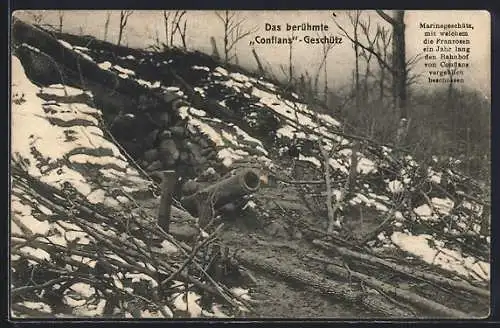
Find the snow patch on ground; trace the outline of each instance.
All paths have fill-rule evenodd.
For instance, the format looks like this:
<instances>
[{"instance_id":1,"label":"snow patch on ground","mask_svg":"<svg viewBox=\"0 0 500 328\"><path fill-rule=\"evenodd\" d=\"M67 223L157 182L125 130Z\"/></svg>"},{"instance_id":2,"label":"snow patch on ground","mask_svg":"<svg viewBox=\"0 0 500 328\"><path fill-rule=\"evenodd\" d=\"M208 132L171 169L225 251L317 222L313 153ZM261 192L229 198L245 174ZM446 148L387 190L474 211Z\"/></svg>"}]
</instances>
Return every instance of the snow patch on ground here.
<instances>
[{"instance_id":1,"label":"snow patch on ground","mask_svg":"<svg viewBox=\"0 0 500 328\"><path fill-rule=\"evenodd\" d=\"M99 67L104 70L109 70L112 66L112 64L108 61L104 61L106 62L100 63L98 65Z\"/></svg>"},{"instance_id":2,"label":"snow patch on ground","mask_svg":"<svg viewBox=\"0 0 500 328\"><path fill-rule=\"evenodd\" d=\"M141 85L153 89L159 88L161 87L161 83L160 81L156 81L153 83L150 82L142 79L136 79L136 82Z\"/></svg>"},{"instance_id":3,"label":"snow patch on ground","mask_svg":"<svg viewBox=\"0 0 500 328\"><path fill-rule=\"evenodd\" d=\"M189 312L191 318L201 317L202 310L197 302L201 297L197 294L193 292L189 291L187 294L187 302L186 299L186 293L177 293L173 294L173 304L176 309Z\"/></svg>"},{"instance_id":4,"label":"snow patch on ground","mask_svg":"<svg viewBox=\"0 0 500 328\"><path fill-rule=\"evenodd\" d=\"M74 96L79 96L85 94L89 96L91 96L89 92L76 88L73 87L60 84L52 84L52 85L40 89L40 93L57 96L57 97ZM30 83L32 83L28 80L24 82ZM13 72L19 73L18 72L13 69ZM22 68L22 72L24 73L24 68ZM22 67L20 63L18 64ZM14 68L14 64L13 62L13 66ZM27 88L31 89L31 87Z\"/></svg>"},{"instance_id":5,"label":"snow patch on ground","mask_svg":"<svg viewBox=\"0 0 500 328\"><path fill-rule=\"evenodd\" d=\"M113 68L114 69L120 73L122 74L134 76L135 74L135 72L129 69L124 68L118 65L114 65Z\"/></svg>"},{"instance_id":6,"label":"snow patch on ground","mask_svg":"<svg viewBox=\"0 0 500 328\"><path fill-rule=\"evenodd\" d=\"M402 183L401 182L397 180L394 180L389 182L388 187L389 191L394 194L403 192L404 188Z\"/></svg>"},{"instance_id":7,"label":"snow patch on ground","mask_svg":"<svg viewBox=\"0 0 500 328\"><path fill-rule=\"evenodd\" d=\"M298 159L302 161L306 161L311 163L315 165L316 167L321 168L322 166L321 162L315 157L309 156L305 156L301 154L299 154L299 158Z\"/></svg>"},{"instance_id":8,"label":"snow patch on ground","mask_svg":"<svg viewBox=\"0 0 500 328\"><path fill-rule=\"evenodd\" d=\"M191 67L194 70L203 70L208 72L211 70L207 67L205 66L201 66L195 65Z\"/></svg>"},{"instance_id":9,"label":"snow patch on ground","mask_svg":"<svg viewBox=\"0 0 500 328\"><path fill-rule=\"evenodd\" d=\"M400 232L394 232L391 237L392 242L404 251L412 254L420 258L427 263L436 265L448 271L456 273L466 277L478 280L490 280L490 264L476 259L472 257L465 257L457 251L445 248L442 243L434 239L431 235L424 234L413 236ZM430 244L435 244L432 248Z\"/></svg>"},{"instance_id":10,"label":"snow patch on ground","mask_svg":"<svg viewBox=\"0 0 500 328\"><path fill-rule=\"evenodd\" d=\"M239 160L245 158L243 157L249 156L249 153L245 151L238 149L227 148L220 150L217 155L219 159L221 159L223 164L227 167L231 166L235 160Z\"/></svg>"},{"instance_id":11,"label":"snow patch on ground","mask_svg":"<svg viewBox=\"0 0 500 328\"><path fill-rule=\"evenodd\" d=\"M426 220L430 219L432 216L433 212L430 206L426 204L424 204L416 208L413 209L414 213L418 215L421 219Z\"/></svg>"},{"instance_id":12,"label":"snow patch on ground","mask_svg":"<svg viewBox=\"0 0 500 328\"><path fill-rule=\"evenodd\" d=\"M45 304L47 303L39 302L24 301L19 303L17 304L19 304L26 307L31 309L36 310L47 313L51 313L52 311L49 305Z\"/></svg>"},{"instance_id":13,"label":"snow patch on ground","mask_svg":"<svg viewBox=\"0 0 500 328\"><path fill-rule=\"evenodd\" d=\"M447 198L442 198L432 197L431 200L433 206L436 210L438 212L441 214L446 215L450 214L451 211L454 207L454 203L451 199Z\"/></svg>"},{"instance_id":14,"label":"snow patch on ground","mask_svg":"<svg viewBox=\"0 0 500 328\"><path fill-rule=\"evenodd\" d=\"M58 42L64 46L64 47L69 49L73 49L72 45L67 42L63 40L58 40Z\"/></svg>"}]
</instances>

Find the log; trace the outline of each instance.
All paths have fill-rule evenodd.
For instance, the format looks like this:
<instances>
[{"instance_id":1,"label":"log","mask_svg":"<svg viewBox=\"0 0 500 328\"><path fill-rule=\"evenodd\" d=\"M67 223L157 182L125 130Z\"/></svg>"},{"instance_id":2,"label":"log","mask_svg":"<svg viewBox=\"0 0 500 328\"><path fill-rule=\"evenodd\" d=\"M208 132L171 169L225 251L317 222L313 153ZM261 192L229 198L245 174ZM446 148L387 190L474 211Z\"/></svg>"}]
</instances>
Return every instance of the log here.
<instances>
[{"instance_id":1,"label":"log","mask_svg":"<svg viewBox=\"0 0 500 328\"><path fill-rule=\"evenodd\" d=\"M385 267L390 269L396 272L401 273L412 278L416 278L420 280L428 281L442 285L443 284L451 288L463 290L482 297L490 297L490 292L488 290L476 287L464 281L459 281L451 279L438 275L421 271L404 265L393 263L372 255L363 254L349 249L321 241L313 241L313 244L318 246L323 249L333 250L337 252L341 255Z\"/></svg>"},{"instance_id":2,"label":"log","mask_svg":"<svg viewBox=\"0 0 500 328\"><path fill-rule=\"evenodd\" d=\"M84 76L87 76L108 86L129 87L133 82L126 79L119 79L117 75L111 72L99 68L97 64L82 57L72 50L65 47L55 38L48 33L29 24L25 23L13 17L12 35L13 41L20 44L25 43L35 47L53 58L56 62L63 63L65 67L75 72L82 71ZM131 91L129 89L125 91Z\"/></svg>"},{"instance_id":3,"label":"log","mask_svg":"<svg viewBox=\"0 0 500 328\"><path fill-rule=\"evenodd\" d=\"M123 79L118 77L118 75L110 71L101 69L96 63L83 57L71 49L65 47L54 37L45 31L13 17L12 26L12 39L14 43L20 45L24 43L36 48L45 54L51 57L54 62L65 68L65 72L71 75L71 80L83 89L87 86L81 85L82 77L86 80L92 81L107 89L117 92L122 95L132 95L133 101L139 102L133 95L144 95L150 98L159 106L163 106L167 104L162 93L140 85L135 81L131 79ZM98 86L93 86L93 93L100 91ZM130 104L132 109L134 104ZM38 53L34 50L33 53Z\"/></svg>"},{"instance_id":4,"label":"log","mask_svg":"<svg viewBox=\"0 0 500 328\"><path fill-rule=\"evenodd\" d=\"M379 290L397 299L410 303L416 307L429 312L437 316L432 318L471 318L471 315L458 310L453 309L441 304L411 292L387 283L385 283L377 279L361 273L334 265L328 265L326 268L327 272L345 278L355 278L365 283L372 288Z\"/></svg>"},{"instance_id":5,"label":"log","mask_svg":"<svg viewBox=\"0 0 500 328\"><path fill-rule=\"evenodd\" d=\"M403 310L383 300L377 295L356 290L346 284L333 281L305 270L286 268L280 265L279 261L267 258L260 257L248 251L242 250L235 255L239 263L241 263L246 266L261 270L273 275L274 277L278 276L289 281L313 288L319 291L324 295L329 296L352 303L359 304L371 311L392 317L397 317L401 318L414 316L409 311Z\"/></svg>"},{"instance_id":6,"label":"log","mask_svg":"<svg viewBox=\"0 0 500 328\"><path fill-rule=\"evenodd\" d=\"M218 100L207 98L203 98L199 93L195 92L193 86L186 82L182 77L178 75L172 67L165 65L162 69L168 74L172 75L177 81L188 98L193 107L205 110L208 113L220 118L226 122L236 124L244 131L250 134L252 134L253 129L247 122L243 120L231 110L219 104Z\"/></svg>"}]
</instances>

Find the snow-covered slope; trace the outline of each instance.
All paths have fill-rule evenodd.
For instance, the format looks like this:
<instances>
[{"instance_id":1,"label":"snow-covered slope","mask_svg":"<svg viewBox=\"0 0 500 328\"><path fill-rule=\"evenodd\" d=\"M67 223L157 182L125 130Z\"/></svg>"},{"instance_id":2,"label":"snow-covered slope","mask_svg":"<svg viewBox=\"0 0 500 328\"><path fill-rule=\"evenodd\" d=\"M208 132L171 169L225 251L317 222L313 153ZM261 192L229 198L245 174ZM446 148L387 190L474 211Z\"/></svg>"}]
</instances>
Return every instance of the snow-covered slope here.
<instances>
[{"instance_id":1,"label":"snow-covered slope","mask_svg":"<svg viewBox=\"0 0 500 328\"><path fill-rule=\"evenodd\" d=\"M11 205L11 285L13 296L13 316L18 317L57 316L102 317L109 305L108 315L131 317L172 317L175 310L190 312L190 316L226 316L215 303L211 311L203 310L197 302L201 297L190 290L187 303L183 298L185 287L184 282L174 281L171 299L155 303L164 305L160 307L139 300L150 297L151 289L159 286L158 275L162 270L151 256L179 256L179 248L166 240L152 250L149 257L136 258L132 266L129 258L124 257L110 246L135 245L135 250L148 248L144 241L118 228L119 222L107 222L98 214L88 213L88 221L72 215L72 211L81 214L81 204L97 206L105 212L114 213L117 218L129 211L138 215L135 199L150 194L150 183L128 161L116 144L109 140L102 128L100 110L90 106L93 95L75 88L58 84L40 89L26 77L23 67L17 57L12 57L12 144L13 170ZM48 285L40 292L24 293L21 300L15 296L25 287L27 273L35 285L39 280ZM54 189L55 194L47 190L49 196L39 197L38 190L32 183L38 180ZM118 290L125 302L112 304L109 294L114 289ZM59 292L61 304L49 301L47 294ZM64 102L82 94L89 103ZM100 272L103 263L107 264L106 273ZM103 281L95 285L97 277ZM57 213L49 208L58 208ZM144 220L143 224L153 224ZM112 287L104 287L108 282ZM59 100L43 100L50 98Z\"/></svg>"},{"instance_id":2,"label":"snow-covered slope","mask_svg":"<svg viewBox=\"0 0 500 328\"><path fill-rule=\"evenodd\" d=\"M194 172L216 172L221 174L250 162L260 167L265 174L283 180L297 179L324 180L325 164L331 168L333 202L344 214L343 229L361 213L371 213L375 223L385 222L381 232L365 244L374 249L397 249L408 256L471 280L490 281L488 203L481 200L481 189L474 182L454 171L448 163L425 165L417 162L411 155L343 133L341 120L326 114L319 114L296 94L285 92L280 86L245 72L233 70L199 54L174 50L162 54L135 50L117 55L99 43L89 44L72 36L72 42L58 40L65 47L78 53L83 61L89 62L123 80L131 81L141 88L161 94L169 105L154 114L161 119L163 114L173 115L163 127L141 132L137 138L117 141L139 150L135 159L146 170L197 168ZM151 184L104 130L102 122L104 108L98 108L91 92L58 84L39 88L26 77L22 63L13 56L12 155L31 177L46 183L71 199L72 191L78 191L87 203L121 212L138 211L133 199L147 195ZM128 235L108 223L88 223L98 235L92 235L75 219L52 212L28 193L29 183L20 176L13 180L12 211L12 271L21 278L21 273L58 260L54 254L74 245L86 255L71 255L79 264L68 269L76 271L81 263L94 270L97 260L91 255L99 250L99 236L126 242ZM138 263L146 272L125 270L119 263L128 262L112 252L98 255L117 263L107 279L132 301L141 287L134 283L143 282L153 287L160 281L147 273L153 263ZM179 286L161 309L142 306L142 316L171 316L172 311L189 309L196 316L223 316L217 304L208 312L200 308L199 295L189 291L186 305L183 291ZM83 280L75 282L64 302L74 314L101 315L106 300L95 298L91 308L80 309L83 297L99 295ZM291 159L285 155L291 138L297 138L300 147L299 162L305 168L302 177L293 176ZM139 126L147 107L137 106L132 112L119 113L132 127ZM260 216L268 215L265 202L257 196L243 208ZM18 304L44 312L57 313L33 294L33 299ZM178 246L165 242L153 254L179 257ZM357 177L351 193L345 193L346 181L350 175L355 148ZM30 237L44 247L23 246ZM317 211L326 217L324 195ZM121 312L131 316L131 309L121 307ZM133 244L142 245L140 238L133 237ZM318 144L328 153L326 161ZM173 76L172 68L184 82ZM199 99L194 106L193 92Z\"/></svg>"},{"instance_id":3,"label":"snow-covered slope","mask_svg":"<svg viewBox=\"0 0 500 328\"><path fill-rule=\"evenodd\" d=\"M328 162L332 170L333 185L333 195L341 196L349 172L354 140L343 134L341 122L328 114L318 114L295 94L284 94L278 85L240 72L233 72L214 63L207 62L207 66L194 64L194 60L185 59L175 52L158 57L145 53L143 59L132 56L119 56L114 63L104 51L95 49L86 49L85 54L105 69L115 68L121 77L136 80L139 84L154 88L176 90L184 100L177 108L177 115L186 120L190 130L204 134L217 150L217 157L223 165L230 168L242 160L252 160L276 171L283 171L276 165L293 137L297 138L301 147L299 160L322 171L324 160L317 145L319 141L331 156ZM395 151L389 147L360 142L363 146L357 153L357 168L358 176L354 193L344 200L343 210L362 207L375 210L380 217L393 216L392 224L372 242L372 246L397 247L431 264L478 279L489 280L489 265L487 256L479 260L470 254L472 249L479 247L483 255L488 253L490 237L481 227L484 223L483 212L485 206L466 195L479 191L473 185L446 165L423 167L409 155ZM171 84L160 83L161 77L151 78L146 67L160 67L169 65L174 67L202 98L211 100L238 116L245 130L212 114L208 114L204 108L194 108L177 80L173 80Z\"/></svg>"}]
</instances>

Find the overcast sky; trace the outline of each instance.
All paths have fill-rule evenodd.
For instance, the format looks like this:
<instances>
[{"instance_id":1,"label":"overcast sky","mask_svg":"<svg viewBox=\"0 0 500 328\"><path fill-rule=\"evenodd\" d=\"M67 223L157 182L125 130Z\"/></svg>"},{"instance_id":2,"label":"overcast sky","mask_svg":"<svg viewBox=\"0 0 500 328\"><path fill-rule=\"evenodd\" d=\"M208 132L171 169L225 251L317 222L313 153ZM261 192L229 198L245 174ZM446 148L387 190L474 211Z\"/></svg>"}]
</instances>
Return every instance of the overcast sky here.
<instances>
[{"instance_id":1,"label":"overcast sky","mask_svg":"<svg viewBox=\"0 0 500 328\"><path fill-rule=\"evenodd\" d=\"M280 65L288 65L289 45L269 45L257 44L250 46L249 41L254 39L257 34L267 38L273 35L284 37L289 36L291 32L284 31L286 24L324 24L329 26L327 34L340 35L340 30L336 27L332 13L336 14L336 21L348 31L352 31L347 15L347 11L242 11L238 12L239 17L246 19L245 26L258 29L255 33L240 41L237 47L239 63L252 69L256 67L251 51L253 46L265 64L272 68L275 74L280 74ZM468 30L471 42L470 67L464 76L468 85L483 92L488 98L490 91L490 17L488 11L447 11L406 11L405 17L406 29L406 54L408 59L422 52L424 31L418 27L421 22L432 23L469 23L474 25L474 30ZM222 52L223 26L213 11L188 11L186 15L187 21L187 41L188 47L211 53L210 37L214 36L218 42L219 52ZM162 42L165 36L162 11L134 11L125 32L123 43L133 47L145 47L153 44L157 32ZM350 82L354 65L354 52L351 44L344 37L344 42L336 46L329 55L327 65L330 86L339 90L346 87ZM106 11L67 11L64 16L63 31L71 33L82 33L95 36L102 39L104 35L104 26ZM321 45L310 45L300 42L293 45L293 63L297 71L315 73L319 64L322 50ZM380 18L375 11L365 10L360 19L367 21L370 17L372 30L379 24L389 29L389 24ZM112 11L108 37L109 41L116 42L118 34L119 11ZM38 11L42 16L43 23L58 25L58 11ZM282 32L265 31L265 23L281 25ZM18 17L32 21L33 11L28 12L17 12ZM294 32L299 38L308 35L316 36L318 32ZM416 67L415 72L425 72L422 60ZM371 65L376 65L374 58ZM425 82L419 86L426 86Z\"/></svg>"}]
</instances>

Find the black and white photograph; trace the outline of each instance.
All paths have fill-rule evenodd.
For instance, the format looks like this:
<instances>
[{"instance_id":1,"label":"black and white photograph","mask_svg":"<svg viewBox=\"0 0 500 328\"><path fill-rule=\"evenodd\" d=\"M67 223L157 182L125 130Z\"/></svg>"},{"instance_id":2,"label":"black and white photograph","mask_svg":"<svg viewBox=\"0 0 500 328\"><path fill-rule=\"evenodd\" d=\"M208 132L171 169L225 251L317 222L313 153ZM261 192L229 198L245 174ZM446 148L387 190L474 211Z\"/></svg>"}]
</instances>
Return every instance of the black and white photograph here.
<instances>
[{"instance_id":1,"label":"black and white photograph","mask_svg":"<svg viewBox=\"0 0 500 328\"><path fill-rule=\"evenodd\" d=\"M491 169L491 13L479 10L123 10L16 10L10 18L10 127L9 314L10 320L68 319L165 320L311 319L374 320L484 319L490 317Z\"/></svg>"}]
</instances>

